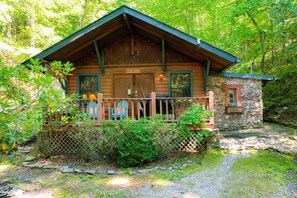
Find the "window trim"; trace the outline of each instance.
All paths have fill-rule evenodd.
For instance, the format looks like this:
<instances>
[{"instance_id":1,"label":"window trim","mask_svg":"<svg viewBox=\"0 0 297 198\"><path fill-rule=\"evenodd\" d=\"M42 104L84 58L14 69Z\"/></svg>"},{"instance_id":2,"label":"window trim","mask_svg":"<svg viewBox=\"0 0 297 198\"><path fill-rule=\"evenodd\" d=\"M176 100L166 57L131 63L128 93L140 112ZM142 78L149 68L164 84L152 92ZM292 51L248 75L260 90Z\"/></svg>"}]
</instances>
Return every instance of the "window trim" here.
<instances>
[{"instance_id":1,"label":"window trim","mask_svg":"<svg viewBox=\"0 0 297 198\"><path fill-rule=\"evenodd\" d=\"M81 74L77 74L77 80L76 78L77 86L77 93L80 94L79 77L80 79L80 77L89 76L96 76L98 79L98 93L99 93L101 89L100 84L100 75L97 73L83 73Z\"/></svg>"},{"instance_id":2,"label":"window trim","mask_svg":"<svg viewBox=\"0 0 297 198\"><path fill-rule=\"evenodd\" d=\"M172 97L171 92L171 74L189 74L190 76L190 96L188 97L193 97L193 82L192 71L190 70L178 70L176 71L168 71L168 93L169 97Z\"/></svg>"},{"instance_id":3,"label":"window trim","mask_svg":"<svg viewBox=\"0 0 297 198\"><path fill-rule=\"evenodd\" d=\"M222 86L225 90L225 100L226 106L240 107L242 106L241 101L241 90L243 87L243 85L241 84L223 84ZM230 100L229 91L230 90L232 89L235 90L236 98L236 105L230 104Z\"/></svg>"}]
</instances>

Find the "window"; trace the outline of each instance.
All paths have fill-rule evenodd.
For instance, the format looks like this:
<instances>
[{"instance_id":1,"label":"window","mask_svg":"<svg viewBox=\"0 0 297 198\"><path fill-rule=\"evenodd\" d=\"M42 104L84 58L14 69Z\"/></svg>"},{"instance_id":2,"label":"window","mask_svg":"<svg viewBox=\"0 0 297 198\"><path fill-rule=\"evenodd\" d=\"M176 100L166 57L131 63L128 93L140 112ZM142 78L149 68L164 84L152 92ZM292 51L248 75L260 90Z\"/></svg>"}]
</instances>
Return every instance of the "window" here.
<instances>
[{"instance_id":1,"label":"window","mask_svg":"<svg viewBox=\"0 0 297 198\"><path fill-rule=\"evenodd\" d=\"M169 91L169 95L172 97L191 97L192 95L192 75L191 71L178 71L176 72L170 72L168 73L169 77L169 85L168 87Z\"/></svg>"},{"instance_id":2,"label":"window","mask_svg":"<svg viewBox=\"0 0 297 198\"><path fill-rule=\"evenodd\" d=\"M240 92L243 87L243 85L239 84L224 84L221 86L225 89L226 97L226 105L229 106L241 106L241 99Z\"/></svg>"},{"instance_id":3,"label":"window","mask_svg":"<svg viewBox=\"0 0 297 198\"><path fill-rule=\"evenodd\" d=\"M82 98L89 98L94 97L94 94L96 97L99 91L99 75L97 74L81 74L79 75L78 76L78 92L81 97L82 95Z\"/></svg>"},{"instance_id":4,"label":"window","mask_svg":"<svg viewBox=\"0 0 297 198\"><path fill-rule=\"evenodd\" d=\"M229 104L231 105L235 105L236 106L237 105L236 100L236 89L229 89Z\"/></svg>"},{"instance_id":5,"label":"window","mask_svg":"<svg viewBox=\"0 0 297 198\"><path fill-rule=\"evenodd\" d=\"M243 108L241 104L241 97L240 93L242 88L243 88L243 85L239 84L224 84L221 86L225 89L226 101L226 113L243 113Z\"/></svg>"}]
</instances>

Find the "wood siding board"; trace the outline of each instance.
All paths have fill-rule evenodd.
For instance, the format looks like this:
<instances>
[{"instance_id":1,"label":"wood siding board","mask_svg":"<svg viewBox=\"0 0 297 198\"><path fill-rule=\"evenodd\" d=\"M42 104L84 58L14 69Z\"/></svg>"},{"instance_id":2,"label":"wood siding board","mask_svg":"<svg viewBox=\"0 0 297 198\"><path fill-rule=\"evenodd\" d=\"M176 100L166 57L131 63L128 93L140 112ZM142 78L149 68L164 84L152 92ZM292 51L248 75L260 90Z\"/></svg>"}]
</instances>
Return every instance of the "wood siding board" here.
<instances>
[{"instance_id":1,"label":"wood siding board","mask_svg":"<svg viewBox=\"0 0 297 198\"><path fill-rule=\"evenodd\" d=\"M159 75L162 74L162 68L161 64L157 66L150 66L152 65L137 67L131 67L127 66L125 67L105 68L105 76L100 76L100 89L104 96L104 98L110 98L114 97L113 88L113 76L117 74L125 75L126 69L140 69L140 74L150 73L154 75L155 92L159 94L168 94L168 73L163 75L163 80L159 80ZM191 63L184 65L177 64L177 65L167 65L167 71L190 70L192 71L192 84L193 82L192 90L192 94L194 97L203 95L202 66L200 63ZM77 93L76 82L77 74L82 74L95 73L99 74L99 68L93 65L87 66L80 66L75 69L72 76L68 77L67 86L68 84L68 94Z\"/></svg>"}]
</instances>

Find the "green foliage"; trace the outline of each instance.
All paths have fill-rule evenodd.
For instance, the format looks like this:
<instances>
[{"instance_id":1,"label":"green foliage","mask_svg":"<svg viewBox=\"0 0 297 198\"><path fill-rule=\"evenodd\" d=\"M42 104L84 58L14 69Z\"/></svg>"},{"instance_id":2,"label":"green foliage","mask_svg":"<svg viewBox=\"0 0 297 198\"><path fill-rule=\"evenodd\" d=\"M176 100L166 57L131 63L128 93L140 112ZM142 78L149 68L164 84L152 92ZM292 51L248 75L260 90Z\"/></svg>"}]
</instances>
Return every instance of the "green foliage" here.
<instances>
[{"instance_id":1,"label":"green foliage","mask_svg":"<svg viewBox=\"0 0 297 198\"><path fill-rule=\"evenodd\" d=\"M105 122L100 128L100 136L99 143L100 147L99 149L100 153L106 155L110 161L114 161L123 167L139 166L145 163L150 162L154 160L164 154L170 150L170 141L176 137L174 131L169 129L169 124L164 123L162 117L158 115L150 118L150 120L144 118L138 119L140 120L125 119L117 121Z\"/></svg>"},{"instance_id":2,"label":"green foliage","mask_svg":"<svg viewBox=\"0 0 297 198\"><path fill-rule=\"evenodd\" d=\"M60 87L56 79L48 73L43 73L47 70L41 64L39 60L31 60L32 64L26 67L22 65L15 67L8 67L2 62L0 66L0 76L1 80L0 85L0 139L1 151L7 153L16 148L18 143L20 143L24 141L40 130L43 116L44 116L54 113L63 109L75 109L71 102L74 96L65 96L64 91ZM61 64L60 68L68 67L71 68L72 64ZM64 72L63 76L67 76L67 72Z\"/></svg>"},{"instance_id":3,"label":"green foliage","mask_svg":"<svg viewBox=\"0 0 297 198\"><path fill-rule=\"evenodd\" d=\"M238 159L234 164L232 168L233 175L230 179L230 184L232 185L241 186L241 188L234 188L229 191L228 197L235 197L239 195L246 197L252 197L256 195L263 197L271 196L272 194L276 195L283 190L279 187L286 185L286 171L291 170L297 171L297 167L292 161L292 156L285 155L278 153L266 151L261 151L261 152L253 156ZM241 177L246 178L243 180L238 180L236 179ZM296 175L294 179L297 179Z\"/></svg>"},{"instance_id":4,"label":"green foliage","mask_svg":"<svg viewBox=\"0 0 297 198\"><path fill-rule=\"evenodd\" d=\"M213 115L212 111L210 111L206 110L204 106L199 104L193 103L188 109L187 111L183 112L179 118L179 124L183 126L192 125L190 126L197 127L205 127L205 121L213 116Z\"/></svg>"},{"instance_id":5,"label":"green foliage","mask_svg":"<svg viewBox=\"0 0 297 198\"><path fill-rule=\"evenodd\" d=\"M269 82L264 86L263 90L264 114L267 119L273 119L273 117L286 124L290 124L297 125L297 93L295 87L297 83L297 70L295 65L293 65L284 70L283 70L281 74L278 78L278 80Z\"/></svg>"},{"instance_id":6,"label":"green foliage","mask_svg":"<svg viewBox=\"0 0 297 198\"><path fill-rule=\"evenodd\" d=\"M75 140L81 143L81 147L79 149L77 154L86 161L88 161L95 158L98 153L100 145L100 134L98 130L99 129L94 126L94 122L87 117L83 116L79 118L80 120L80 124L77 128L76 132L72 134Z\"/></svg>"},{"instance_id":7,"label":"green foliage","mask_svg":"<svg viewBox=\"0 0 297 198\"><path fill-rule=\"evenodd\" d=\"M119 0L103 1L91 0L87 1L71 0L66 1L54 0L45 3L35 0L7 0L0 3L0 55L8 65L13 66L64 38L122 5L127 5L189 34L202 39L241 58L242 62L232 67L229 71L249 73L249 65L254 62L253 73L264 73L281 76L282 70L287 71L287 67L296 66L296 56L297 46L296 37L297 23L296 16L297 5L295 0L272 1L268 0L246 0L236 1L228 0L222 1L218 0L206 1L171 0L154 0L154 2L139 0ZM271 89L268 95L275 92ZM274 100L281 100L277 96ZM295 109L294 105L288 107Z\"/></svg>"},{"instance_id":8,"label":"green foliage","mask_svg":"<svg viewBox=\"0 0 297 198\"><path fill-rule=\"evenodd\" d=\"M188 138L194 135L193 130L202 130L198 132L197 141L200 142L206 137L210 134L209 133L208 130L204 129L206 120L214 116L212 111L207 111L203 105L193 103L188 109L187 111L183 112L179 118L178 123L178 124L180 131L180 135L184 138Z\"/></svg>"}]
</instances>

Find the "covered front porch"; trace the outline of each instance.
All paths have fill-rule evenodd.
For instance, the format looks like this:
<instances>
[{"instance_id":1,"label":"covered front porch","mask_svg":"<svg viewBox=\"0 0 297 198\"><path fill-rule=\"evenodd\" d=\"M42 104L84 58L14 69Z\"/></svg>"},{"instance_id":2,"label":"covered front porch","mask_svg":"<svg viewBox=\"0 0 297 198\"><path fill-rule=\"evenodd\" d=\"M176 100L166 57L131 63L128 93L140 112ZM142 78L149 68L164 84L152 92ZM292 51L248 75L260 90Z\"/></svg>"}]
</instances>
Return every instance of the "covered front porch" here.
<instances>
[{"instance_id":1,"label":"covered front porch","mask_svg":"<svg viewBox=\"0 0 297 198\"><path fill-rule=\"evenodd\" d=\"M162 94L157 94L153 91L147 98L105 98L102 93L97 94L97 96L94 95L89 98L83 98L78 100L80 111L90 117L96 125L100 125L103 122L107 120L119 120L129 118L135 119L139 119L142 117L148 117L153 116L157 114L164 115L167 122L173 122L178 119L182 112L186 111L190 105L194 103L203 105L205 109L213 112L214 106L213 92L211 91L204 96L198 97L168 97ZM214 118L210 118L205 123L207 128L212 128L214 125Z\"/></svg>"}]
</instances>

